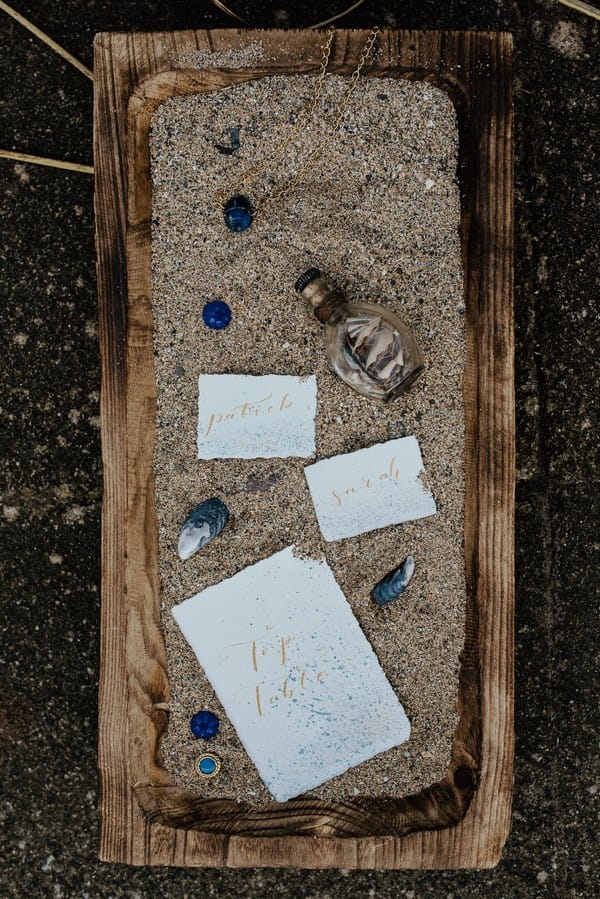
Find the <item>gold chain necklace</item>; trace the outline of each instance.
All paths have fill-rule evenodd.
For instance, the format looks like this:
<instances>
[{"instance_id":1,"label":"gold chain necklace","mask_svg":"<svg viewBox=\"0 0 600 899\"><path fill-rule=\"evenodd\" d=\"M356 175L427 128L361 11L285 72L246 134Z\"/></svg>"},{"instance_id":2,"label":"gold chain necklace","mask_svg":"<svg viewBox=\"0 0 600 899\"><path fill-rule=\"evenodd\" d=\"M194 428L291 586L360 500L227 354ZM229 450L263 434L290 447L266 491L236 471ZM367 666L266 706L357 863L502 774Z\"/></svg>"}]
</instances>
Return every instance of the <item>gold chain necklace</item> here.
<instances>
[{"instance_id":1,"label":"gold chain necklace","mask_svg":"<svg viewBox=\"0 0 600 899\"><path fill-rule=\"evenodd\" d=\"M357 65L350 77L348 85L340 102L331 119L327 137L308 156L305 161L287 182L275 187L259 201L252 201L248 195L237 192L231 195L232 191L241 187L247 189L267 174L269 167L280 160L314 115L317 106L322 96L324 81L328 66L335 29L328 29L326 40L322 48L322 58L312 98L300 115L294 128L279 144L267 164L247 168L229 182L216 194L214 205L223 211L228 229L237 233L246 230L257 216L261 215L268 206L288 193L298 186L322 155L328 143L332 140L342 121L363 68L371 53L380 28L375 27L371 31L366 41Z\"/></svg>"}]
</instances>

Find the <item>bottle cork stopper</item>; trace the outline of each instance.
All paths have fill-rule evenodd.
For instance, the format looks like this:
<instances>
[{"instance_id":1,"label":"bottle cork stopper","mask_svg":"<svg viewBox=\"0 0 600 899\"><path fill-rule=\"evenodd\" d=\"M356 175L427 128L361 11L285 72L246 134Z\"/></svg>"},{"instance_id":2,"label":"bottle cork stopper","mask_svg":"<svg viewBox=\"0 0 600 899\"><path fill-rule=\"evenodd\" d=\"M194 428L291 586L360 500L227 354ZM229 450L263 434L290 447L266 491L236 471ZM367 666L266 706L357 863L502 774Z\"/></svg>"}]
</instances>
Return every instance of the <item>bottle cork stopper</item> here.
<instances>
[{"instance_id":1,"label":"bottle cork stopper","mask_svg":"<svg viewBox=\"0 0 600 899\"><path fill-rule=\"evenodd\" d=\"M294 286L295 292L301 293L304 288L316 278L320 277L321 273L319 269L315 267L311 267L299 277Z\"/></svg>"}]
</instances>

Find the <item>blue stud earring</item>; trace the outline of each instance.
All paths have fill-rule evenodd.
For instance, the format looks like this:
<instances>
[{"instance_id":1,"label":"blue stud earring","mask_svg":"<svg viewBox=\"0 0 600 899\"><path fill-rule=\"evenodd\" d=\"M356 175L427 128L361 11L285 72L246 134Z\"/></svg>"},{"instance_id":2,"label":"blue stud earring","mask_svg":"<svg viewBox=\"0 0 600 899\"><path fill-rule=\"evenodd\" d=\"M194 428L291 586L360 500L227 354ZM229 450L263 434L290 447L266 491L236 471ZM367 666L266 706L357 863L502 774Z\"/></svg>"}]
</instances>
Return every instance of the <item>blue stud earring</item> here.
<instances>
[{"instance_id":1,"label":"blue stud earring","mask_svg":"<svg viewBox=\"0 0 600 899\"><path fill-rule=\"evenodd\" d=\"M218 775L221 769L221 761L217 756L211 753L204 753L195 761L195 768L198 775L204 779L209 779Z\"/></svg>"},{"instance_id":2,"label":"blue stud earring","mask_svg":"<svg viewBox=\"0 0 600 899\"><path fill-rule=\"evenodd\" d=\"M227 303L219 300L216 300L206 303L202 311L202 318L205 325L214 330L220 330L226 328L230 323L232 316L231 310Z\"/></svg>"}]
</instances>

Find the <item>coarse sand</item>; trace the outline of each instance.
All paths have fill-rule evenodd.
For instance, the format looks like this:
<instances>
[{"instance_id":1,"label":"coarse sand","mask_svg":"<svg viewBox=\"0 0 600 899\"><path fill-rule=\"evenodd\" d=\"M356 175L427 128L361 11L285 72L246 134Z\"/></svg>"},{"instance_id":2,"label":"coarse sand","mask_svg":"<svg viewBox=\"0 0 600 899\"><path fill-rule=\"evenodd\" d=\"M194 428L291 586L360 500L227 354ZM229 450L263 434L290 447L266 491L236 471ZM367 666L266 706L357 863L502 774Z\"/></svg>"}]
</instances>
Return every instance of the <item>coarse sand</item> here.
<instances>
[{"instance_id":1,"label":"coarse sand","mask_svg":"<svg viewBox=\"0 0 600 899\"><path fill-rule=\"evenodd\" d=\"M169 610L177 603L290 544L302 555L325 556L412 723L411 740L352 769L310 793L331 801L359 795L398 796L419 791L444 776L450 761L452 735L457 723L458 672L464 637L465 589L463 546L464 454L463 372L465 363L464 300L459 237L460 202L456 177L458 138L454 108L444 92L428 84L385 78L360 78L338 133L328 128L348 83L344 77L326 75L322 100L312 122L305 123L280 160L276 149L312 97L313 77L281 75L252 80L209 93L167 99L155 112L151 129L153 302L158 399L155 471L159 532L162 618L168 659L171 716L160 748L173 781L208 797L226 797L261 805L272 801ZM317 453L313 459L196 460L197 378L202 373L317 375ZM405 435L418 437L428 484L438 504L436 516L326 544L320 534L303 472L304 464ZM396 312L413 329L426 361L426 370L409 393L386 406L354 393L328 369L321 325L292 289L298 276L314 264L353 300L376 302ZM184 563L177 557L178 530L192 507L212 495L225 500L232 516L224 532ZM416 558L416 574L407 592L385 609L370 600L371 587L410 553ZM218 195L248 193L260 210L255 223L241 235L227 231ZM220 734L207 745L192 737L188 719L199 709L210 709L220 717ZM202 324L201 310L212 298L227 301L234 315L228 328L215 332ZM200 783L193 762L204 747L218 754L223 763L219 777ZM314 161L303 186L268 203L272 191L287 182L314 151ZM241 184L239 175L248 165L261 171L255 184ZM227 154L231 128L239 128L240 148Z\"/></svg>"}]
</instances>

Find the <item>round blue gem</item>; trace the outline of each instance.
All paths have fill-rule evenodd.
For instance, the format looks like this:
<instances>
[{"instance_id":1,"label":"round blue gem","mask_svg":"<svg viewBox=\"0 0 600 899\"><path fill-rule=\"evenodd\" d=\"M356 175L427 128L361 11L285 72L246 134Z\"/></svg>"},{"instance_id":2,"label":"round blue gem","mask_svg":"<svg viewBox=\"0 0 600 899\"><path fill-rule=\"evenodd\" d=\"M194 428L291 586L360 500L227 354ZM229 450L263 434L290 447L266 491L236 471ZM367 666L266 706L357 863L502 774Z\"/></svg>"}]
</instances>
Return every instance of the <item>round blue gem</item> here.
<instances>
[{"instance_id":1,"label":"round blue gem","mask_svg":"<svg viewBox=\"0 0 600 899\"><path fill-rule=\"evenodd\" d=\"M200 711L193 716L190 721L190 728L195 737L207 740L214 738L218 732L219 726L219 721L216 715L209 711Z\"/></svg>"},{"instance_id":2,"label":"round blue gem","mask_svg":"<svg viewBox=\"0 0 600 899\"><path fill-rule=\"evenodd\" d=\"M215 330L220 330L226 328L230 323L232 316L231 310L227 303L219 300L216 300L206 303L202 311L202 317L206 326Z\"/></svg>"},{"instance_id":3,"label":"round blue gem","mask_svg":"<svg viewBox=\"0 0 600 899\"><path fill-rule=\"evenodd\" d=\"M197 763L197 768L199 773L205 776L211 776L217 773L219 765L215 757L209 755L205 755L200 758Z\"/></svg>"},{"instance_id":4,"label":"round blue gem","mask_svg":"<svg viewBox=\"0 0 600 899\"><path fill-rule=\"evenodd\" d=\"M229 229L237 233L244 231L250 226L253 220L253 215L252 206L248 197L241 195L235 195L226 202L224 208L225 221Z\"/></svg>"},{"instance_id":5,"label":"round blue gem","mask_svg":"<svg viewBox=\"0 0 600 899\"><path fill-rule=\"evenodd\" d=\"M200 761L199 766L199 770L204 774L212 774L216 769L216 765L215 761L211 758L205 758Z\"/></svg>"}]
</instances>

